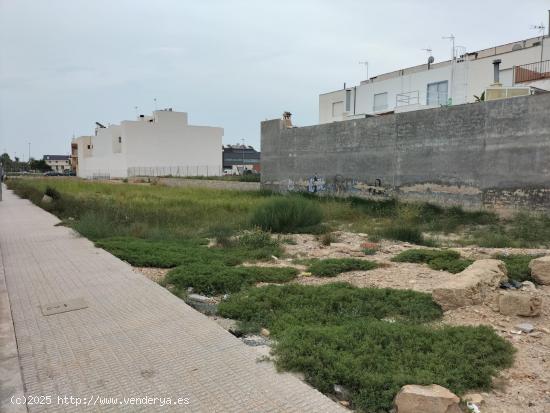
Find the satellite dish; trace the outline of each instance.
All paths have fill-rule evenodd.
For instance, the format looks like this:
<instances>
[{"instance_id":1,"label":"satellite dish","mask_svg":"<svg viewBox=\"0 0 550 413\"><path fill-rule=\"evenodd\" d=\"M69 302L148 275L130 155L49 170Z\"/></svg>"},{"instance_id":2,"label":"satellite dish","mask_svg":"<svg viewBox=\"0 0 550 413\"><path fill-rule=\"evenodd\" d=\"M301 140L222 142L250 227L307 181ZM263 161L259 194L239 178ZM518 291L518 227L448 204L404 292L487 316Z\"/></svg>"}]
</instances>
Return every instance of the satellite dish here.
<instances>
[{"instance_id":1,"label":"satellite dish","mask_svg":"<svg viewBox=\"0 0 550 413\"><path fill-rule=\"evenodd\" d=\"M433 64L435 60L433 56L429 56L428 60L428 64Z\"/></svg>"}]
</instances>

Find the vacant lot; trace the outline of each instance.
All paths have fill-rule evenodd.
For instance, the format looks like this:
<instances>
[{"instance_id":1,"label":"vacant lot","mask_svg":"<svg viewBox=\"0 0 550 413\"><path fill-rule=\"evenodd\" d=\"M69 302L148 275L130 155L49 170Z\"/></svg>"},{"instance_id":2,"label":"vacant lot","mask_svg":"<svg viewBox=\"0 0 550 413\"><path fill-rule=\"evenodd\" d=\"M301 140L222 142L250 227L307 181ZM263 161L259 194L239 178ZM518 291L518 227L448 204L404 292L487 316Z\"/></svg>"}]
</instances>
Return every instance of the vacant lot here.
<instances>
[{"instance_id":1,"label":"vacant lot","mask_svg":"<svg viewBox=\"0 0 550 413\"><path fill-rule=\"evenodd\" d=\"M339 274L350 271L387 271L390 265L426 265L429 271L446 270L441 274L448 277L471 262L455 253L432 249L436 247L477 244L486 247L547 247L550 239L550 219L543 216L521 214L506 221L488 212L466 212L459 208L444 209L430 204L406 204L391 200L379 202L356 199L317 198L301 195L284 196L260 192L243 192L139 185L95 183L60 179L21 179L8 182L11 188L61 218L63 222L133 266L170 269L161 282L182 298L190 291L220 298L226 294L219 307L221 315L239 320L242 332L256 332L266 328L271 331L275 361L281 369L303 372L307 381L329 395L337 384L348 389L351 406L364 411L389 410L394 396L402 385L438 383L460 394L468 390L490 389L492 378L499 370L510 366L513 359L513 347L489 328L472 326L441 326L442 312L429 295L418 291L362 288L340 283ZM336 230L361 233L372 242L359 250L357 256L328 256L321 260L307 255L288 256L288 261L275 260L297 249L295 236L282 235L309 233L308 238L322 246L338 245ZM395 256L394 263L379 263L369 257L377 251L371 247L384 238L432 247L428 251L416 250ZM527 279L527 258L513 255L507 262L518 278ZM323 285L302 285L297 279L323 279ZM41 201L45 193L52 199L46 203Z\"/></svg>"}]
</instances>

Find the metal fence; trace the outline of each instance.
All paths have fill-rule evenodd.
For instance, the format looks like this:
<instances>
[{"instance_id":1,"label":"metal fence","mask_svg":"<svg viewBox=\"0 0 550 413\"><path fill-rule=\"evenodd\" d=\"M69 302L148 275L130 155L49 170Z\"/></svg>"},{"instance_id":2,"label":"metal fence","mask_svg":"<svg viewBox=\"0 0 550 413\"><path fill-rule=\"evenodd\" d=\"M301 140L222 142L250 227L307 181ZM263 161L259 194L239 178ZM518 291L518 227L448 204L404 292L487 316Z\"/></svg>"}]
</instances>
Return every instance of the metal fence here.
<instances>
[{"instance_id":1,"label":"metal fence","mask_svg":"<svg viewBox=\"0 0 550 413\"><path fill-rule=\"evenodd\" d=\"M170 166L148 167L132 167L128 168L128 177L164 177L173 176L177 177L198 176L219 176L223 175L223 167L220 165L188 165L184 166Z\"/></svg>"},{"instance_id":2,"label":"metal fence","mask_svg":"<svg viewBox=\"0 0 550 413\"><path fill-rule=\"evenodd\" d=\"M519 83L539 80L549 78L550 80L550 60L545 60L547 61L542 61L518 66L514 66L514 83Z\"/></svg>"}]
</instances>

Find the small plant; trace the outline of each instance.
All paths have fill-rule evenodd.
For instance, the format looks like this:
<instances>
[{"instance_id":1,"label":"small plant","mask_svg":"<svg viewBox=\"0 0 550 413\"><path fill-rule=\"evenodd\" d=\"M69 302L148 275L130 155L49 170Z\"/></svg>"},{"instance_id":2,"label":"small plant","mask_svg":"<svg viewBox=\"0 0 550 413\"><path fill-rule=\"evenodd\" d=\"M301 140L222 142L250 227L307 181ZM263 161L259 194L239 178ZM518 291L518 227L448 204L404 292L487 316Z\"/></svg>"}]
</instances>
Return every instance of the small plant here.
<instances>
[{"instance_id":1,"label":"small plant","mask_svg":"<svg viewBox=\"0 0 550 413\"><path fill-rule=\"evenodd\" d=\"M59 191L54 188L47 186L44 192L44 194L50 197L54 200L58 200L61 199L61 195Z\"/></svg>"},{"instance_id":2,"label":"small plant","mask_svg":"<svg viewBox=\"0 0 550 413\"><path fill-rule=\"evenodd\" d=\"M339 241L337 236L333 233L331 232L327 232L329 233L321 234L318 238L320 242L322 246L330 246L331 244Z\"/></svg>"},{"instance_id":3,"label":"small plant","mask_svg":"<svg viewBox=\"0 0 550 413\"><path fill-rule=\"evenodd\" d=\"M266 202L254 211L251 218L251 224L261 228L266 231L281 233L309 232L315 229L321 223L322 217L322 210L318 202L300 197L287 197L283 198L275 198Z\"/></svg>"},{"instance_id":4,"label":"small plant","mask_svg":"<svg viewBox=\"0 0 550 413\"><path fill-rule=\"evenodd\" d=\"M372 242L362 242L360 246L362 250L362 252L366 255L374 255L378 252L379 248L379 244Z\"/></svg>"},{"instance_id":5,"label":"small plant","mask_svg":"<svg viewBox=\"0 0 550 413\"><path fill-rule=\"evenodd\" d=\"M540 255L533 256L531 255L523 255L519 254L513 255L509 255L499 254L494 257L504 262L507 268L508 272L508 277L513 280L520 281L534 281L531 276L531 271L529 267L530 261L540 256Z\"/></svg>"},{"instance_id":6,"label":"small plant","mask_svg":"<svg viewBox=\"0 0 550 413\"><path fill-rule=\"evenodd\" d=\"M360 270L358 271L367 271L378 267L377 263L365 260L348 258L334 259L325 259L312 261L311 260L307 271L316 276L325 277L334 277L343 272Z\"/></svg>"},{"instance_id":7,"label":"small plant","mask_svg":"<svg viewBox=\"0 0 550 413\"><path fill-rule=\"evenodd\" d=\"M419 249L409 249L402 252L392 258L392 261L397 262L427 263L430 268L437 270L444 270L453 273L457 273L462 271L470 265L474 261L461 258L458 252L451 250Z\"/></svg>"},{"instance_id":8,"label":"small plant","mask_svg":"<svg viewBox=\"0 0 550 413\"><path fill-rule=\"evenodd\" d=\"M427 242L423 236L421 231L416 227L404 225L395 224L391 224L386 227L378 231L380 237L388 239L401 241L419 245L425 245Z\"/></svg>"}]
</instances>

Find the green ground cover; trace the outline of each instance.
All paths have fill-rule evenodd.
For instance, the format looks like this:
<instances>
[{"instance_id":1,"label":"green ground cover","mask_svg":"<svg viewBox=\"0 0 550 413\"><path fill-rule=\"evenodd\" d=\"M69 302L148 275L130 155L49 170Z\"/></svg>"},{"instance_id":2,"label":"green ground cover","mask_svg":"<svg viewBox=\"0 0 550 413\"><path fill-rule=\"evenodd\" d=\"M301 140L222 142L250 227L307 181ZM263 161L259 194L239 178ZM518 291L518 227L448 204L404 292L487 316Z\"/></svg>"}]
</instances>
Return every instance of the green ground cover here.
<instances>
[{"instance_id":1,"label":"green ground cover","mask_svg":"<svg viewBox=\"0 0 550 413\"><path fill-rule=\"evenodd\" d=\"M395 395L403 385L412 383L423 384L437 383L460 394L470 389L490 389L492 375L502 368L509 367L513 360L513 347L488 327L437 327L428 323L440 319L442 312L428 294L404 290L378 289L362 289L339 283L320 286L305 286L301 285L269 286L247 290L231 296L220 304L219 311L222 316L239 320L244 331L256 331L265 326L276 340L275 351L277 367L284 370L304 372L307 381L323 392L332 393L334 384L344 385L351 393L353 407L368 412L390 411Z\"/></svg>"},{"instance_id":2,"label":"green ground cover","mask_svg":"<svg viewBox=\"0 0 550 413\"><path fill-rule=\"evenodd\" d=\"M426 263L431 268L437 270L443 270L453 273L457 273L462 271L474 262L471 260L461 258L458 252L451 250L421 249L410 249L401 252L392 258L392 261L397 262Z\"/></svg>"}]
</instances>

